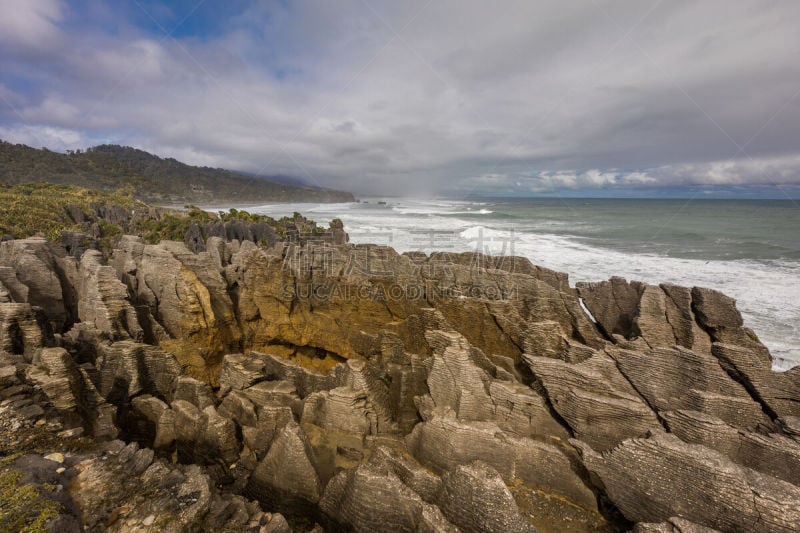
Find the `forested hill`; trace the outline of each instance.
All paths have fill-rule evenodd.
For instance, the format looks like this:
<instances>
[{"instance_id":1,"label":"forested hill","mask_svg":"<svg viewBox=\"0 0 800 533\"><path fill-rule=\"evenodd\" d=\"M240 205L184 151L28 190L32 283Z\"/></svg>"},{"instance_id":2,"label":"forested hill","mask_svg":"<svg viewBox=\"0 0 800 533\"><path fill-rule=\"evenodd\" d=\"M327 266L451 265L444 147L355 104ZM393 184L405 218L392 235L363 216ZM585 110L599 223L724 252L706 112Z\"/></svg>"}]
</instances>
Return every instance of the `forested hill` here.
<instances>
[{"instance_id":1,"label":"forested hill","mask_svg":"<svg viewBox=\"0 0 800 533\"><path fill-rule=\"evenodd\" d=\"M276 202L341 202L354 200L351 193L312 187L288 184L216 168L191 166L170 158L162 158L139 149L115 145L103 145L64 154L19 144L13 144L0 140L0 181L13 184L29 182L47 182L72 185L109 191L132 188L137 198L150 203L183 203L202 204Z\"/></svg>"}]
</instances>

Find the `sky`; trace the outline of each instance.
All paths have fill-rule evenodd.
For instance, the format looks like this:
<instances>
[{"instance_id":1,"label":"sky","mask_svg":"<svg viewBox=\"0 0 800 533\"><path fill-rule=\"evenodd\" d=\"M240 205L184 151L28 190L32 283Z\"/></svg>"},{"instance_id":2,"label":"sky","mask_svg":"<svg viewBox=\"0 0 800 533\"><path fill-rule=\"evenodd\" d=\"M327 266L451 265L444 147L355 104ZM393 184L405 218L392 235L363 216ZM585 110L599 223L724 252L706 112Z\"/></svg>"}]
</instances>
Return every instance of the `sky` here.
<instances>
[{"instance_id":1,"label":"sky","mask_svg":"<svg viewBox=\"0 0 800 533\"><path fill-rule=\"evenodd\" d=\"M61 151L106 143L129 145L194 164L228 168L261 175L290 175L311 184L375 195L586 195L615 196L679 193L800 198L800 2L775 0L495 1L394 1L362 0L314 1L0 0L0 139Z\"/></svg>"}]
</instances>

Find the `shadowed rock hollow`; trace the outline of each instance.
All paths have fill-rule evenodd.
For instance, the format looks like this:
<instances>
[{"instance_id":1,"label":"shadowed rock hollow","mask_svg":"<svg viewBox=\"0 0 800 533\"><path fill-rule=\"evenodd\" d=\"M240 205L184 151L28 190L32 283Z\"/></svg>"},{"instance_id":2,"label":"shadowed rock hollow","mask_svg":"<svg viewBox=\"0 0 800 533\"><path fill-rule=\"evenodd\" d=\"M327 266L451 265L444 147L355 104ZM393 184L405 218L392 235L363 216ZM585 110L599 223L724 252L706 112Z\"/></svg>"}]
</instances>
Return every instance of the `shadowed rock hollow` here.
<instances>
[{"instance_id":1,"label":"shadowed rock hollow","mask_svg":"<svg viewBox=\"0 0 800 533\"><path fill-rule=\"evenodd\" d=\"M56 424L94 442L120 438L136 447L118 460L123 479L146 479L151 468L176 473L176 493L141 488L141 499L179 502L151 519L179 527L289 528L283 516L297 529L424 531L610 531L634 528L638 531L796 531L800 511L800 371L773 373L769 352L743 324L733 300L713 290L612 280L570 288L567 277L516 257L490 257L477 254L402 254L379 246L277 243L269 247L211 237L198 254L177 241L149 245L134 237L123 237L108 259L92 250L77 258L39 238L0 243L0 370L5 408L21 428ZM94 448L63 473L82 480L67 486L63 514L94 524L99 507L123 508L124 502L107 503L93 487L111 484ZM190 515L181 515L180 486L200 483L210 505ZM110 529L145 518L121 511L102 522ZM123 454L117 440L101 453Z\"/></svg>"}]
</instances>

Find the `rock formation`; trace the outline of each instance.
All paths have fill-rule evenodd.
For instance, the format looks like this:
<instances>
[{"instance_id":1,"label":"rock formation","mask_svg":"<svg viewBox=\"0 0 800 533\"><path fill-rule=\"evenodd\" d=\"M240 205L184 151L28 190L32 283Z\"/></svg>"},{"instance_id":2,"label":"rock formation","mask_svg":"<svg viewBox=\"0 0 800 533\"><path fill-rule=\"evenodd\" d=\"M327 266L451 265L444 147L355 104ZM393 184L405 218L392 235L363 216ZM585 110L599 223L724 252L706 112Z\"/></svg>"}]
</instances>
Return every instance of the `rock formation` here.
<instances>
[{"instance_id":1,"label":"rock formation","mask_svg":"<svg viewBox=\"0 0 800 533\"><path fill-rule=\"evenodd\" d=\"M525 259L465 254L399 254L387 247L347 244L341 224L331 224L332 239L323 243L251 239L220 232L191 247L177 242L145 243L137 237L124 236L108 257L92 249L72 253L38 238L0 243L0 422L4 438L0 475L32 487L50 530L125 530L155 526L163 530L358 531L794 531L800 520L800 371L772 372L769 352L744 325L732 299L712 290L612 280L570 288L566 275L535 266Z\"/></svg>"}]
</instances>

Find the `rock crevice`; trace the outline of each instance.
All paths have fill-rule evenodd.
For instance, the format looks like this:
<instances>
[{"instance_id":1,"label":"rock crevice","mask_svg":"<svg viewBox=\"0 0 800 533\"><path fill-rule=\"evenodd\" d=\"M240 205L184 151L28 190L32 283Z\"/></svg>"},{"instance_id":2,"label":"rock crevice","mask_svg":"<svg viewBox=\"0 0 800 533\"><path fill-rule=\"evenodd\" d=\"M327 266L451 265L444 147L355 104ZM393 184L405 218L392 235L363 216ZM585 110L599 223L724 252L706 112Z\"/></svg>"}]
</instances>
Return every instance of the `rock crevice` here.
<instances>
[{"instance_id":1,"label":"rock crevice","mask_svg":"<svg viewBox=\"0 0 800 533\"><path fill-rule=\"evenodd\" d=\"M56 448L35 429L50 424L90 447L85 453L58 447L79 484L63 489L81 509L84 526L162 521L154 502L174 502L164 516L180 527L253 527L276 532L314 522L324 529L423 531L612 531L635 527L635 531L790 531L800 520L800 372L773 373L769 353L744 325L732 299L709 289L649 285L617 279L570 288L566 276L534 265L522 258L496 258L475 254L401 254L381 246L241 242L211 236L200 251L172 241L151 245L128 235L107 258L92 250L73 255L40 239L0 242L0 418ZM126 505L115 472L135 484L150 518L129 510L100 518L88 506ZM152 481L160 476L176 480L168 495ZM112 470L102 466L102 453L115 456ZM37 465L36 452L12 440Z\"/></svg>"}]
</instances>

